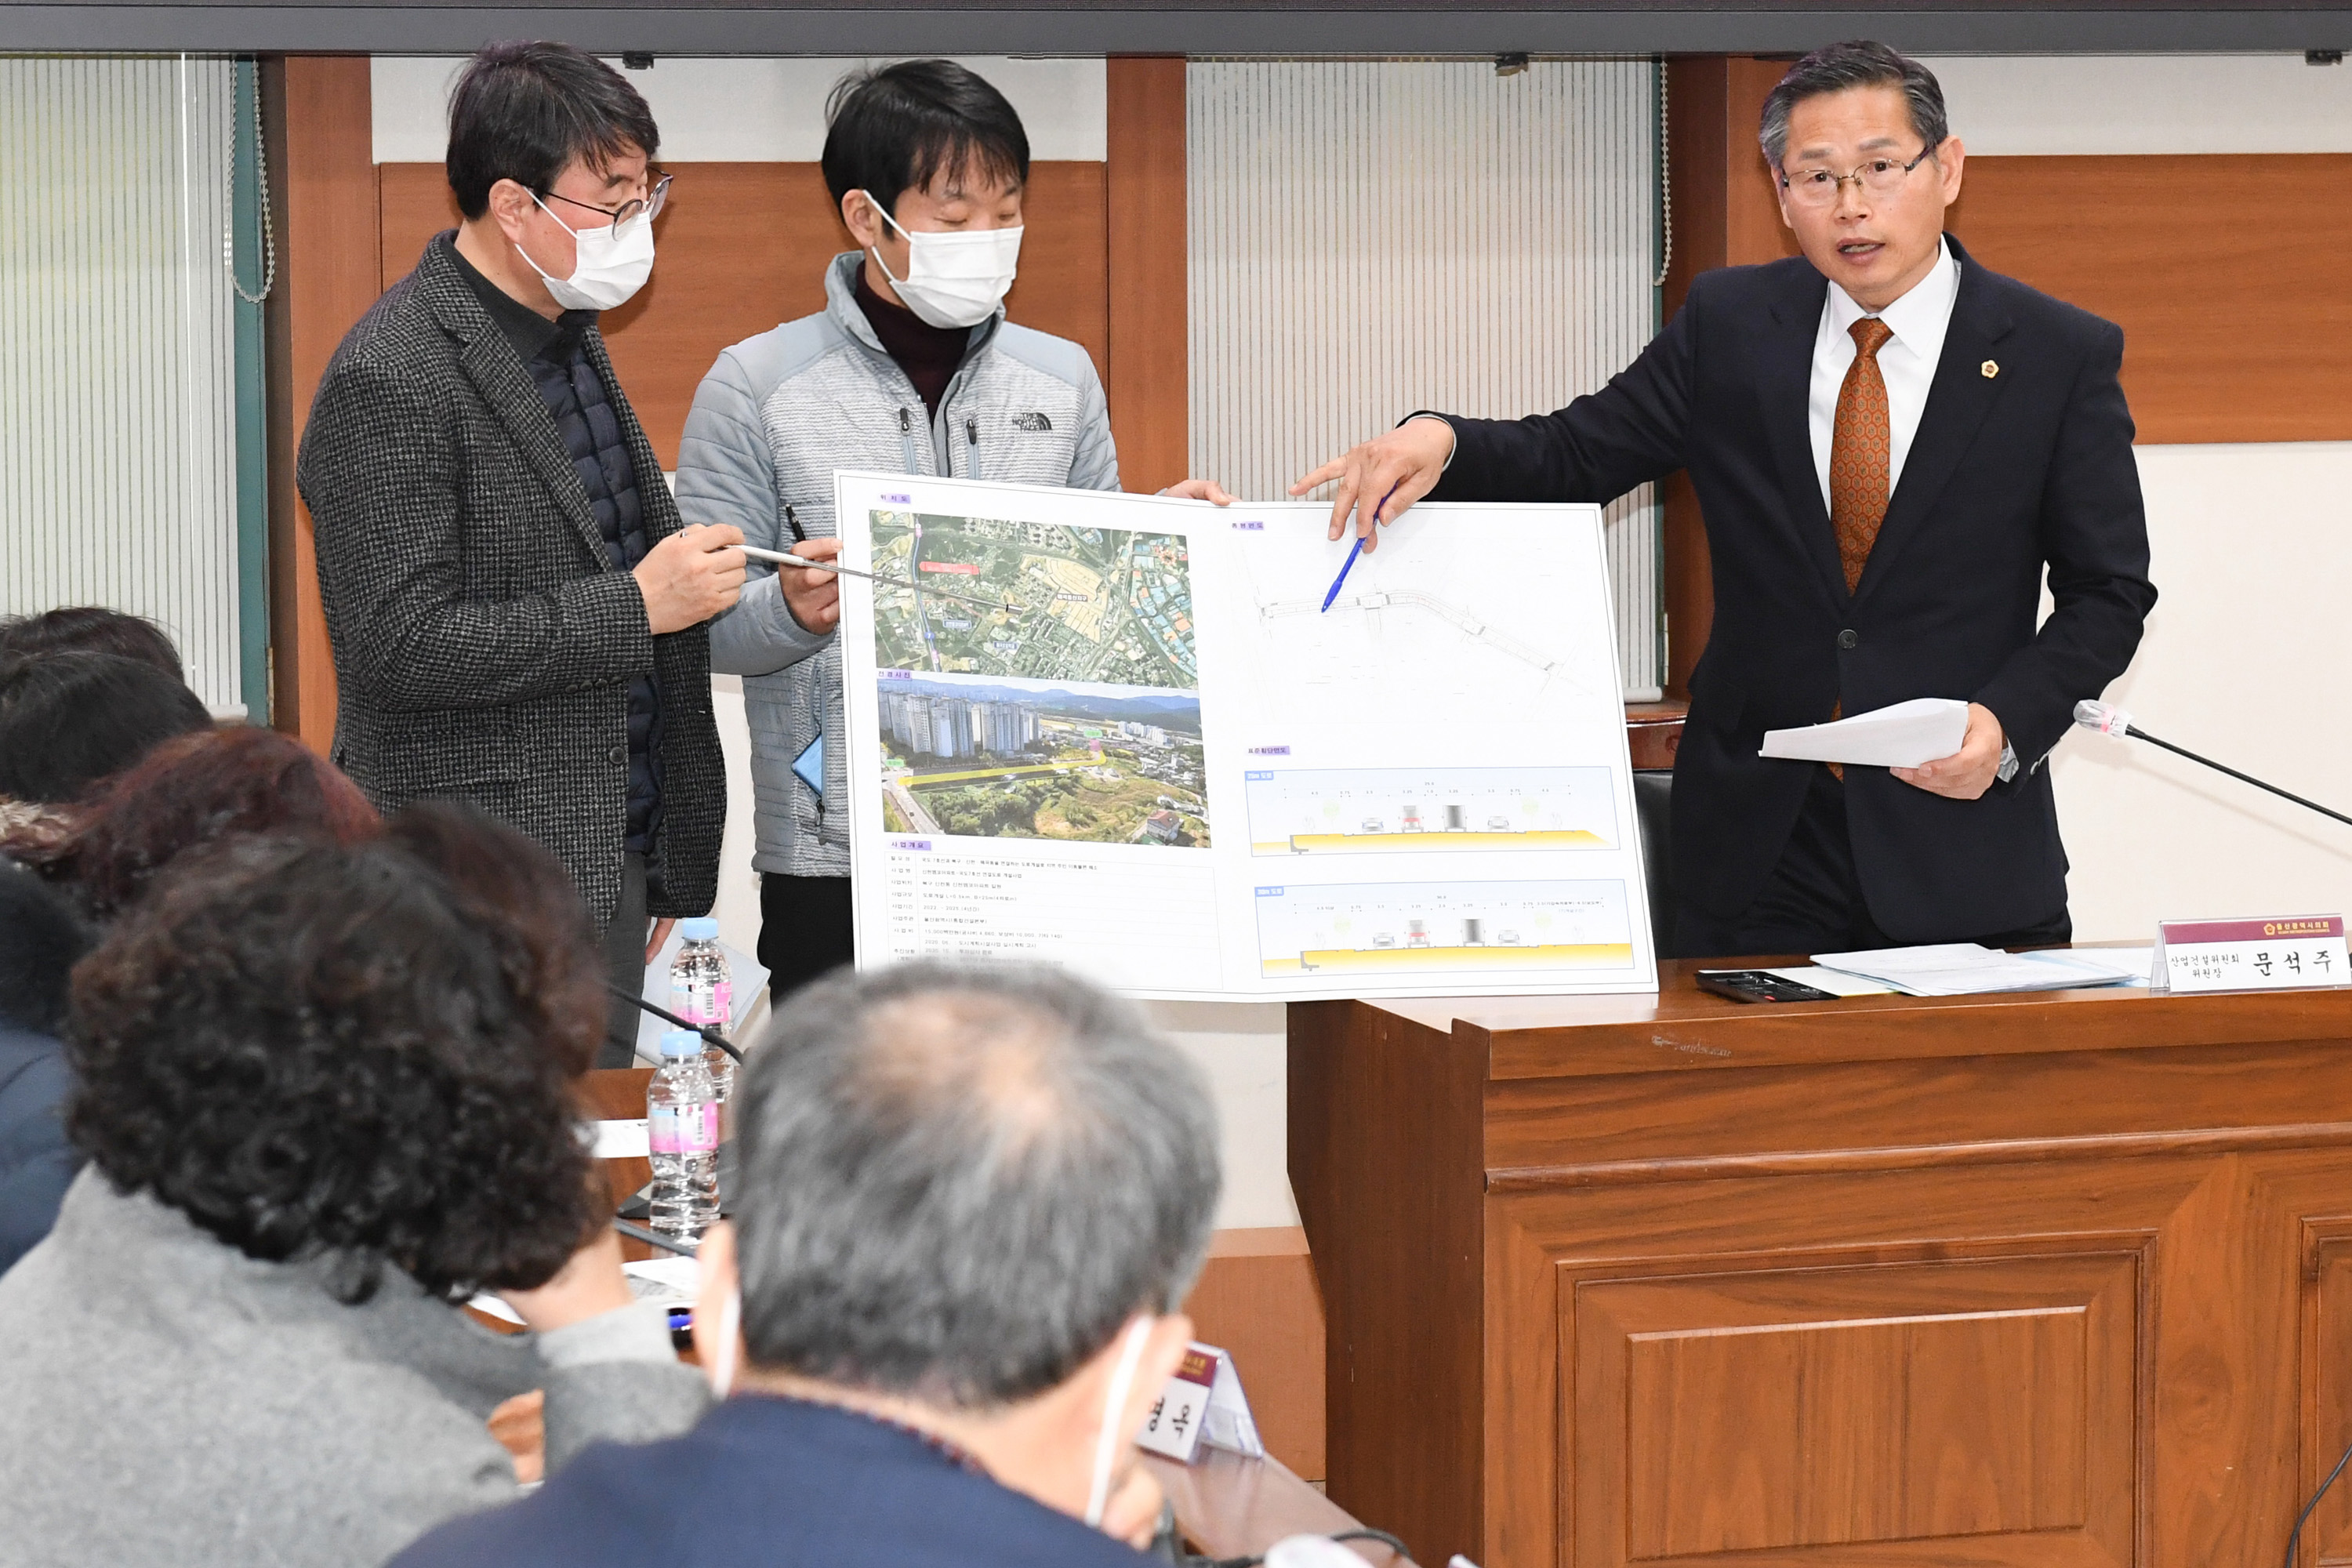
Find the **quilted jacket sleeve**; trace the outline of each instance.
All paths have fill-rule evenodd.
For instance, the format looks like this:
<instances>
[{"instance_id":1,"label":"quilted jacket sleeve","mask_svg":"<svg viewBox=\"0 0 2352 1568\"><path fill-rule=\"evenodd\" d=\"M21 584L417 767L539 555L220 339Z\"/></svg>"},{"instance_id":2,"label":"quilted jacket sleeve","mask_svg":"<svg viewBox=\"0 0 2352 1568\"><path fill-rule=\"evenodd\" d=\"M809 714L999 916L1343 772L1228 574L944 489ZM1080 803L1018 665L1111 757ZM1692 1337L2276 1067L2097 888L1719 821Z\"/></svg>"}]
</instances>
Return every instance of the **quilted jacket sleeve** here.
<instances>
[{"instance_id":1,"label":"quilted jacket sleeve","mask_svg":"<svg viewBox=\"0 0 2352 1568\"><path fill-rule=\"evenodd\" d=\"M698 387L683 432L675 491L682 520L690 524L737 526L754 548L786 550L774 471L751 377L732 350L722 354ZM793 618L772 566L752 561L740 599L711 624L711 664L716 673L755 676L771 674L802 661L823 647L833 634L810 632Z\"/></svg>"},{"instance_id":2,"label":"quilted jacket sleeve","mask_svg":"<svg viewBox=\"0 0 2352 1568\"><path fill-rule=\"evenodd\" d=\"M456 479L462 466L450 401L412 376L346 353L332 363L311 408L298 465L298 484L314 521L322 599L337 647L339 679L362 688L374 707L391 712L495 706L621 679L653 668L652 633L638 586L626 572L587 572L551 589L506 599L474 598L465 590L467 531Z\"/></svg>"},{"instance_id":3,"label":"quilted jacket sleeve","mask_svg":"<svg viewBox=\"0 0 2352 1568\"><path fill-rule=\"evenodd\" d=\"M1120 488L1117 455L1113 440L1106 395L1090 356L1081 351L1076 357L1081 367L1079 386L1080 421L1068 483L1069 488L1115 491Z\"/></svg>"}]
</instances>

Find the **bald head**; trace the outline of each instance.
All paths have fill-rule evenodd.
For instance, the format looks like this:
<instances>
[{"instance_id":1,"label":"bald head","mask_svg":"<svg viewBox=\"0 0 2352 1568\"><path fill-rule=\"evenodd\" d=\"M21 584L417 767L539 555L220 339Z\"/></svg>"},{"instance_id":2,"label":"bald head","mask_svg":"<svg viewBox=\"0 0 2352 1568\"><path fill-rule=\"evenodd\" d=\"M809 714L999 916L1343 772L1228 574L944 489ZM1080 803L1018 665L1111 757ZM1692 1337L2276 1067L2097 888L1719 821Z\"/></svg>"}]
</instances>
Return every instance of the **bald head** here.
<instances>
[{"instance_id":1,"label":"bald head","mask_svg":"<svg viewBox=\"0 0 2352 1568\"><path fill-rule=\"evenodd\" d=\"M1174 1310L1205 1253L1219 1187L1214 1116L1201 1076L1120 1000L1047 969L979 970L925 963L826 981L794 996L753 1061L738 1118L741 1154L737 1214L746 1348L753 1365L953 1408L982 1409L1025 1399L1062 1383L1102 1348L1134 1312Z\"/></svg>"}]
</instances>

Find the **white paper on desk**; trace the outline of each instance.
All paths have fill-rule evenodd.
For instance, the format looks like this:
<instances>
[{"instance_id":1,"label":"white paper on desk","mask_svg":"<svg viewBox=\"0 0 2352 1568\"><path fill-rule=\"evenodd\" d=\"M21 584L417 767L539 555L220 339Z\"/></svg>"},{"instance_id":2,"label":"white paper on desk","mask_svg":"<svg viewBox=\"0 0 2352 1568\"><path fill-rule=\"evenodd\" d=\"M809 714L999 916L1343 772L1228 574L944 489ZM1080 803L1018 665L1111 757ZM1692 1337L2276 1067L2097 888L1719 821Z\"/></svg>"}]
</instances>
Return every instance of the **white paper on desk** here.
<instances>
[{"instance_id":1,"label":"white paper on desk","mask_svg":"<svg viewBox=\"0 0 2352 1568\"><path fill-rule=\"evenodd\" d=\"M623 1268L635 1300L664 1304L690 1303L698 1297L700 1286L700 1267L698 1258L674 1256L624 1263Z\"/></svg>"},{"instance_id":2,"label":"white paper on desk","mask_svg":"<svg viewBox=\"0 0 2352 1568\"><path fill-rule=\"evenodd\" d=\"M2110 966L2111 972L2101 975L2088 964L2055 964L1970 943L1951 943L1811 956L1822 966L1885 982L1909 994L1938 996L2080 988L2123 982L2130 973L2119 963Z\"/></svg>"},{"instance_id":3,"label":"white paper on desk","mask_svg":"<svg viewBox=\"0 0 2352 1568\"><path fill-rule=\"evenodd\" d=\"M1766 969L1765 973L1829 993L1833 996L1845 997L1896 994L1895 988L1881 981L1813 965Z\"/></svg>"},{"instance_id":4,"label":"white paper on desk","mask_svg":"<svg viewBox=\"0 0 2352 1568\"><path fill-rule=\"evenodd\" d=\"M2121 948L2040 950L2019 955L2041 963L2087 971L2095 977L2080 984L2095 986L2116 983L2143 986L2148 984L2153 960L2152 945Z\"/></svg>"},{"instance_id":5,"label":"white paper on desk","mask_svg":"<svg viewBox=\"0 0 2352 1568\"><path fill-rule=\"evenodd\" d=\"M1958 752L1968 727L1968 703L1958 700L1922 697L1815 726L1766 731L1759 752L1763 757L1891 767L1913 767Z\"/></svg>"}]
</instances>

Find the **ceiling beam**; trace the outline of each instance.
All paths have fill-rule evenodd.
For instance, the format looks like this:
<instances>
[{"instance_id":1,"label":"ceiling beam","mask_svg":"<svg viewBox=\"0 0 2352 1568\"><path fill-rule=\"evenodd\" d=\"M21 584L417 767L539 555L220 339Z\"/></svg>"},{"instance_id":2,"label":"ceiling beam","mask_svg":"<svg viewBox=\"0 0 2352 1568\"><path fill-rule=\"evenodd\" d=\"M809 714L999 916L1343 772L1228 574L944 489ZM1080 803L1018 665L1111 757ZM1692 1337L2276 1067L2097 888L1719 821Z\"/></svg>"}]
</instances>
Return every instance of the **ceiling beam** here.
<instances>
[{"instance_id":1,"label":"ceiling beam","mask_svg":"<svg viewBox=\"0 0 2352 1568\"><path fill-rule=\"evenodd\" d=\"M2282 52L2352 47L2352 5L2171 8L2138 5L1932 7L1899 4L1797 9L1773 5L1516 5L1410 7L1377 0L1305 6L1160 0L1123 5L981 4L922 8L844 0L828 7L741 4L567 4L470 6L392 3L256 5L185 0L178 4L43 4L0 0L0 51L142 51L465 53L495 37L556 37L604 53L642 49L682 55L1003 54L1373 57L1391 55L1797 53L1832 39L1873 36L1915 54Z\"/></svg>"}]
</instances>

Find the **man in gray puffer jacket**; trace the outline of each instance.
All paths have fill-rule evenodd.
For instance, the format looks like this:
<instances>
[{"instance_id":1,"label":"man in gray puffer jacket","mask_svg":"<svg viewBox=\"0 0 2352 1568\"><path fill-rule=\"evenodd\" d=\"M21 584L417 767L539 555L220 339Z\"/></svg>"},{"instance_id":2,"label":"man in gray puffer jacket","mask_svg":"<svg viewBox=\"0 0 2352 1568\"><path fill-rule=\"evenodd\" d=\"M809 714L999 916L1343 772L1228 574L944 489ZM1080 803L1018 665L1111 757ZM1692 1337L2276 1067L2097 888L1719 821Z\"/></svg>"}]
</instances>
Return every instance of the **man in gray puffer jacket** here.
<instances>
[{"instance_id":1,"label":"man in gray puffer jacket","mask_svg":"<svg viewBox=\"0 0 2352 1568\"><path fill-rule=\"evenodd\" d=\"M986 80L949 60L917 60L845 78L833 96L822 168L845 225L863 249L835 257L825 274L826 308L727 349L698 388L681 443L675 494L685 521L740 527L748 544L825 557L837 550L833 475L842 468L1108 489L1119 488L1107 403L1096 368L1082 345L1006 322L1001 302L1015 271L1030 153L1014 110ZM712 669L745 678L763 922L758 952L776 996L852 958L845 745L835 580L830 574L754 565L738 603L711 625ZM1217 487L1189 479L1166 493L1227 501Z\"/></svg>"}]
</instances>

